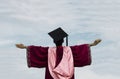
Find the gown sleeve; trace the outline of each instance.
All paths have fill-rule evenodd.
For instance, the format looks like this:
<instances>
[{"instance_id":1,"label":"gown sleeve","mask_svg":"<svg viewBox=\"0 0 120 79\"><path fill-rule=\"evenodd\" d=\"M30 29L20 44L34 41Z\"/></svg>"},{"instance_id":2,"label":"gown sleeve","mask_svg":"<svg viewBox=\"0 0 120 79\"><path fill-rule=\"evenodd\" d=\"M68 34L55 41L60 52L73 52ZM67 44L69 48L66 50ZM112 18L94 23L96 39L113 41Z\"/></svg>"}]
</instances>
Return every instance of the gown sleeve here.
<instances>
[{"instance_id":1,"label":"gown sleeve","mask_svg":"<svg viewBox=\"0 0 120 79\"><path fill-rule=\"evenodd\" d=\"M28 67L34 67L39 68L46 67L47 66L48 52L48 47L34 46L28 46L27 49L27 61Z\"/></svg>"},{"instance_id":2,"label":"gown sleeve","mask_svg":"<svg viewBox=\"0 0 120 79\"><path fill-rule=\"evenodd\" d=\"M80 67L88 65L92 64L91 63L91 57L90 46L88 44L84 44L82 45L70 46L73 54L74 64L75 67Z\"/></svg>"}]
</instances>

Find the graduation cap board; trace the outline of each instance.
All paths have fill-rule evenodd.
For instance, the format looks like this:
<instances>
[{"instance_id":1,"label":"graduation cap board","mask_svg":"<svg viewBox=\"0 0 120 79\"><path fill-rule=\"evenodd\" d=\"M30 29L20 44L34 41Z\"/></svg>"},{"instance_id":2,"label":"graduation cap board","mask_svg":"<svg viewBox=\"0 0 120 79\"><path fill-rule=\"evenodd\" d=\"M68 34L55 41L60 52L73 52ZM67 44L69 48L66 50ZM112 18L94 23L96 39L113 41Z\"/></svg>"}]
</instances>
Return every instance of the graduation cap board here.
<instances>
[{"instance_id":1,"label":"graduation cap board","mask_svg":"<svg viewBox=\"0 0 120 79\"><path fill-rule=\"evenodd\" d=\"M48 33L53 39L54 41L58 41L65 38L66 36L66 46L68 46L68 35L63 29L59 27L59 28L56 29Z\"/></svg>"}]
</instances>

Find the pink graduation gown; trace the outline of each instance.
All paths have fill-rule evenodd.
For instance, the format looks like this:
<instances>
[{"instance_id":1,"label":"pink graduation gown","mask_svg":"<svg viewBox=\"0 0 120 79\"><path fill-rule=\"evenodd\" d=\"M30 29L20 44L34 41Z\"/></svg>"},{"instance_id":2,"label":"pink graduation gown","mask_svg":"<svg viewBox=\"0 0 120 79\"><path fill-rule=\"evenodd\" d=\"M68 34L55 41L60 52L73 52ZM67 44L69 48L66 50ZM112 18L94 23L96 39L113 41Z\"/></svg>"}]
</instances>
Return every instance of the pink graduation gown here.
<instances>
[{"instance_id":1,"label":"pink graduation gown","mask_svg":"<svg viewBox=\"0 0 120 79\"><path fill-rule=\"evenodd\" d=\"M33 46L28 46L27 51L27 57L28 67L42 68L46 68L45 77L45 79L53 79L51 75L50 74L49 70L48 69L48 49L49 47ZM74 63L74 67L81 67L86 66L91 64L91 57L90 48L88 44L82 44L84 45L80 45L70 46L70 47L72 51ZM58 65L62 58L63 52L63 48L62 46L58 46L56 52L57 52L56 56L57 54L56 61L56 66ZM73 74L73 77L70 79L75 79Z\"/></svg>"}]
</instances>

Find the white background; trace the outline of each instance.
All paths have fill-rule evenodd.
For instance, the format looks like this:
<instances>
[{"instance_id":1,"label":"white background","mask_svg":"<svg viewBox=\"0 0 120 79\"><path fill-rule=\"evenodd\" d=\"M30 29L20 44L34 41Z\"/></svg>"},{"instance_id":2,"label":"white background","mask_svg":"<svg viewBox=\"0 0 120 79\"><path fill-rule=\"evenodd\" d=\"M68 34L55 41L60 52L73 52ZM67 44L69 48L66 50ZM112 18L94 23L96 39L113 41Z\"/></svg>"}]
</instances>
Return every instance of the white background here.
<instances>
[{"instance_id":1,"label":"white background","mask_svg":"<svg viewBox=\"0 0 120 79\"><path fill-rule=\"evenodd\" d=\"M57 28L58 27L62 27L69 35L69 45L73 45L86 43L90 43L96 39L99 38L103 39L101 43L95 47L91 47L92 57L92 65L84 67L78 68L77 67L75 73L76 79L120 79L120 51L119 53L120 45L120 0L0 0L0 79L44 79L44 69L29 68L27 67L26 58L26 50L23 49L23 50L16 48L14 44L19 43L23 43L26 45L31 45L50 46L54 46L54 45L51 38L47 35L47 33Z\"/></svg>"}]
</instances>

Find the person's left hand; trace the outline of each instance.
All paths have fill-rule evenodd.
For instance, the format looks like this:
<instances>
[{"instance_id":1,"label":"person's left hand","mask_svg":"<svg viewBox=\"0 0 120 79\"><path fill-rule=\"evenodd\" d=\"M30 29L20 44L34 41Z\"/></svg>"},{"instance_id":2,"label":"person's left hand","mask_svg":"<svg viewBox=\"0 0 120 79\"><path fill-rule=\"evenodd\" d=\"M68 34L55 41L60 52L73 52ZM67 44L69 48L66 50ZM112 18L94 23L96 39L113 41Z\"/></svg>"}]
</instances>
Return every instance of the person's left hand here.
<instances>
[{"instance_id":1,"label":"person's left hand","mask_svg":"<svg viewBox=\"0 0 120 79\"><path fill-rule=\"evenodd\" d=\"M28 47L23 44L15 44L17 48L19 48L24 49Z\"/></svg>"}]
</instances>

